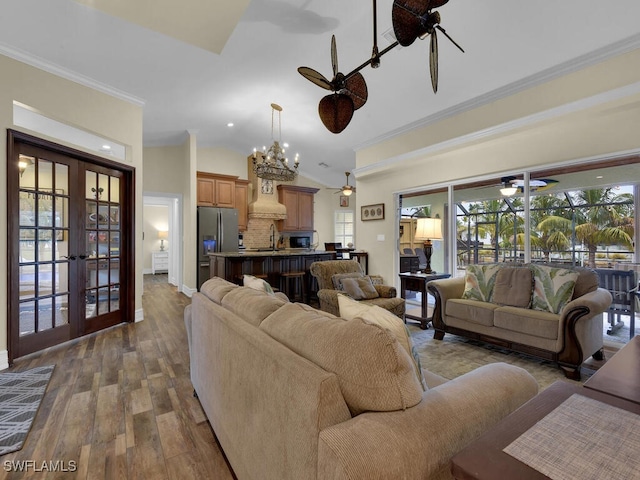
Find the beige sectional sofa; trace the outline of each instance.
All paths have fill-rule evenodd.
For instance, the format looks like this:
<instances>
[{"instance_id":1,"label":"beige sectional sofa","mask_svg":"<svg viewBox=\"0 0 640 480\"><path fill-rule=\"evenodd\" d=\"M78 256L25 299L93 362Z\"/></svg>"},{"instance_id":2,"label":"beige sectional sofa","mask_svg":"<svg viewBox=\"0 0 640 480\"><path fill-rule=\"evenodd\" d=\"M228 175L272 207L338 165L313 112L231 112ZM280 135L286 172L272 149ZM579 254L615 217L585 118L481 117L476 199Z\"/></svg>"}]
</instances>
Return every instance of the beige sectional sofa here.
<instances>
[{"instance_id":1,"label":"beige sectional sofa","mask_svg":"<svg viewBox=\"0 0 640 480\"><path fill-rule=\"evenodd\" d=\"M501 363L491 364L450 381L424 370L424 379L429 388L425 391L408 354L389 330L359 318L348 320L260 291L235 285L218 278L212 278L204 284L184 312L189 341L191 376L194 389L231 466L239 479L419 479L450 478L450 458L486 430L536 394L538 387L533 377L520 368Z\"/></svg>"},{"instance_id":2,"label":"beige sectional sofa","mask_svg":"<svg viewBox=\"0 0 640 480\"><path fill-rule=\"evenodd\" d=\"M580 366L590 356L603 360L603 313L611 303L611 295L607 290L598 287L598 276L593 270L581 267L563 268L555 265L515 264L504 263L468 266L464 277L435 280L428 283L428 291L436 298L432 322L435 330L434 338L443 340L445 332L490 343L516 351L557 362L568 378L580 380ZM548 292L553 289L556 282L557 292Z\"/></svg>"}]
</instances>

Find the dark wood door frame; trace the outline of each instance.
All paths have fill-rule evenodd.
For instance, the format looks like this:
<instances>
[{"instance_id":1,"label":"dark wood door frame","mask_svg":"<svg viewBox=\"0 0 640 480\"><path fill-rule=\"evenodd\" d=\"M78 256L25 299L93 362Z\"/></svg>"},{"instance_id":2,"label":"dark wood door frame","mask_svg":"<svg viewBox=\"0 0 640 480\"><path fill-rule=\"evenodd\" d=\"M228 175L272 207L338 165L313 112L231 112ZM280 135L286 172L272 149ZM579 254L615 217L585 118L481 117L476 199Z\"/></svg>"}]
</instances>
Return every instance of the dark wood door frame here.
<instances>
[{"instance_id":1,"label":"dark wood door frame","mask_svg":"<svg viewBox=\"0 0 640 480\"><path fill-rule=\"evenodd\" d=\"M8 224L8 236L7 249L9 270L8 268L7 336L9 365L13 364L17 351L17 336L13 335L11 319L19 316L17 303L12 296L12 291L16 290L19 283L19 273L16 262L11 260L19 257L17 222L11 220L18 217L18 202L11 196L16 194L19 190L18 144L31 145L87 163L123 172L124 191L129 203L124 204L121 213L122 234L120 260L125 267L121 272L120 281L122 292L120 308L124 322L131 322L135 321L135 168L107 159L68 147L21 132L7 129L7 195L6 200Z\"/></svg>"}]
</instances>

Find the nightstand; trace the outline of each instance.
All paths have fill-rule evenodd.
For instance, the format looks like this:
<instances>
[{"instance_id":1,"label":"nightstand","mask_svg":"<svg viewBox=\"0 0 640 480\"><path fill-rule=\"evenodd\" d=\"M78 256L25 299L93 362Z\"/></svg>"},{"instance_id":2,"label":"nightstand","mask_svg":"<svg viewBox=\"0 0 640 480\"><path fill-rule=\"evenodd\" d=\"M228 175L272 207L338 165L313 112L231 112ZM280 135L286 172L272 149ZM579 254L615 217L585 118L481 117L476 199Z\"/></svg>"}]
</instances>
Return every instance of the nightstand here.
<instances>
[{"instance_id":1,"label":"nightstand","mask_svg":"<svg viewBox=\"0 0 640 480\"><path fill-rule=\"evenodd\" d=\"M167 273L169 264L169 258L168 251L167 250L163 251L156 251L152 252L152 275L160 272Z\"/></svg>"}]
</instances>

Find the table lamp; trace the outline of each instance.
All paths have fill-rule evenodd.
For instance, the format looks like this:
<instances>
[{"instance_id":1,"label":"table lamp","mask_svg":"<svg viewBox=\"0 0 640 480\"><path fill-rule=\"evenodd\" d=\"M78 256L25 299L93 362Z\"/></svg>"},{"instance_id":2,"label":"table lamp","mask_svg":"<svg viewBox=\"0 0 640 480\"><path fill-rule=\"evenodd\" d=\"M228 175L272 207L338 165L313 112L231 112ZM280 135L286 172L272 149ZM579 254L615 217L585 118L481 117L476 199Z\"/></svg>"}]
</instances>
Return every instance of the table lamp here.
<instances>
[{"instance_id":1,"label":"table lamp","mask_svg":"<svg viewBox=\"0 0 640 480\"><path fill-rule=\"evenodd\" d=\"M164 240L167 239L168 239L168 231L158 231L158 238L159 238L161 242L160 247L160 251L164 251Z\"/></svg>"},{"instance_id":2,"label":"table lamp","mask_svg":"<svg viewBox=\"0 0 640 480\"><path fill-rule=\"evenodd\" d=\"M424 240L423 248L426 259L426 266L424 273L429 274L436 273L431 270L431 258L433 249L432 240L442 240L442 223L440 218L422 217L417 218L417 227L415 237L416 240Z\"/></svg>"}]
</instances>

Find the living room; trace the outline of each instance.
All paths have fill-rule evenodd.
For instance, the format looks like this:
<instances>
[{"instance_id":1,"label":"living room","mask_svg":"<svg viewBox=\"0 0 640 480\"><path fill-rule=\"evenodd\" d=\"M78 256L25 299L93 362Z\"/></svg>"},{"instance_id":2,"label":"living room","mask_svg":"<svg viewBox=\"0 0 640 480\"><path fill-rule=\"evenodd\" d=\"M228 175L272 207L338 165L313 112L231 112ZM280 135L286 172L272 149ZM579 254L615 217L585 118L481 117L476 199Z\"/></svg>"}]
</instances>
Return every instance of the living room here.
<instances>
[{"instance_id":1,"label":"living room","mask_svg":"<svg viewBox=\"0 0 640 480\"><path fill-rule=\"evenodd\" d=\"M107 154L19 124L14 114L19 106L125 146L120 163L136 170L132 248L135 252L133 314L129 320L149 335L144 323L153 317L160 323L164 313L147 309L150 286L144 284L143 196L149 194L181 199L180 229L169 241L170 248L180 257L181 273L176 282L179 291L191 296L196 290L196 274L190 245L196 245L194 192L197 170L249 179L247 159L254 147L269 141L269 103L275 101L283 103L283 133L289 138L314 136L320 144L301 152L301 172L295 184L319 188L315 208L318 243L334 241L334 212L341 209L336 191L344 181L344 170L350 171L358 194L351 196L349 209L355 211L355 246L369 253L369 269L397 287L399 267L398 248L401 199L414 195L445 194L436 210L444 217L444 203L455 204L460 187L479 182L495 187L503 177L534 178L542 171L618 161L628 170L619 176L633 185L638 176L638 162L628 162L640 152L637 133L640 87L640 40L633 19L639 8L633 1L617 8L572 2L576 12L558 11L557 24L551 8L541 19L554 18L552 40L535 28L528 29L530 50L512 52L510 58L496 54L493 62L458 75L447 74L452 61L463 66L467 58L440 34L440 85L437 95L430 90L427 43L384 55L380 70L402 71L407 64L416 70L415 96L398 78L383 85L370 70L362 71L370 86L370 103L355 113L351 124L339 136L328 133L316 115L322 92L292 70L294 81L283 86L290 96L271 85L237 92L221 82L222 95L241 98L236 103L259 133L251 136L244 132L227 144L230 128L209 118L198 127L185 120L179 133L172 129L170 143L148 134L146 120L160 111L123 80L116 88L87 72L83 84L81 65L55 66L83 56L63 55L42 61L28 43L3 49L0 59L4 87L0 93L1 127L40 137L66 146L110 158ZM295 36L296 66L308 65L328 74L330 70L330 36L336 27L329 20L353 16L344 28L355 30L355 38L337 35L340 66L357 65L370 51L371 9L332 4L320 9L328 23L310 48ZM285 2L254 1L234 19L246 36L269 36L272 30L289 27L279 15L268 17L268 27L255 15ZM463 10L481 7L452 2L442 8L445 27L471 53L481 39L456 33L456 15L470 15ZM180 85L167 104L187 103L194 110L227 106L226 101L205 97L191 98L188 83ZM237 77L261 76L264 61L282 53L254 46L259 65L247 58ZM519 23L486 21L480 29L489 33L483 51L508 42L512 31L503 31L499 42L493 24ZM0 365L8 366L8 312L1 313ZM13 1L14 12L5 18L6 36L18 36L16 19L31 16ZM362 205L384 204L387 213L382 220L360 221ZM158 61L142 62L144 69L156 70L156 81L170 83L167 71L177 67ZM437 271L454 272L457 256L441 256L434 266ZM51 7L32 3L44 18L56 8L80 8L71 2L59 2ZM574 49L542 62L553 50L553 42L562 43L564 38ZM531 64L509 74L510 59L530 56ZM480 74L483 70L500 71L506 69L502 83L492 83ZM390 3L379 6L380 21L390 25ZM419 103L425 114L408 117L409 103ZM315 5L295 8L307 21ZM164 40L143 44L154 56ZM382 117L394 118L392 126L382 131L378 123ZM203 64L210 58L200 50L191 53ZM0 284L7 305L8 281L6 275ZM593 26L587 36L572 22ZM0 232L6 240L8 215L6 211ZM4 266L12 251L3 240ZM368 124L375 125L375 135L362 135ZM128 72L118 63L118 76L126 80ZM369 111L386 94L392 99ZM322 162L331 164L330 174L323 174ZM227 31L231 49L238 39ZM504 5L484 6L480 10L502 9ZM64 52L64 40L56 44L58 53ZM0 149L7 152L7 139L3 136ZM92 380L79 374L85 387ZM313 122L317 130L311 134L308 125ZM452 230L444 232L453 244ZM6 168L0 176L7 185ZM319 51L317 56L306 55L307 51ZM420 204L437 204L428 198ZM537 49L541 36L546 43ZM101 383L99 369L94 380ZM92 348L79 341L82 349ZM360 135L351 135L352 126ZM162 361L152 368L162 369ZM113 369L103 373L113 377ZM109 337L96 337L108 343Z\"/></svg>"}]
</instances>

